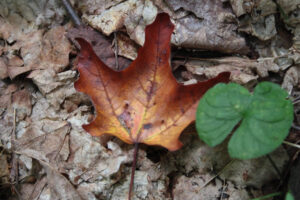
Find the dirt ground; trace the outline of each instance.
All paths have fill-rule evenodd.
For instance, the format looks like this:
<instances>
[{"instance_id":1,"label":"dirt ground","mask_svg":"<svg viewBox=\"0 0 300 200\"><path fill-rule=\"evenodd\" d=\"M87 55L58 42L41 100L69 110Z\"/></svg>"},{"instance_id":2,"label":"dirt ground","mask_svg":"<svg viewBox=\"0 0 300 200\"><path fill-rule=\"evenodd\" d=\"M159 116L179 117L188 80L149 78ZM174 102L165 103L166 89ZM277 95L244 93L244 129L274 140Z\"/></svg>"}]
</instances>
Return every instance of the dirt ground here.
<instances>
[{"instance_id":1,"label":"dirt ground","mask_svg":"<svg viewBox=\"0 0 300 200\"><path fill-rule=\"evenodd\" d=\"M295 120L289 136L286 140L296 144L300 142L299 125L300 30L300 0L169 0L110 0L71 0L72 7L79 16L81 25L76 26L60 0L0 0L0 7L0 199L45 200L123 200L127 199L130 179L133 147L111 136L93 137L83 130L81 126L91 121L94 117L95 112L89 97L74 90L74 82L79 77L76 68L76 56L78 52L78 45L73 39L80 36L91 42L96 53L107 65L116 70L123 70L137 57L137 49L144 44L144 27L153 22L158 12L167 12L175 26L171 41L172 45L172 68L177 81L184 84L190 84L212 77L223 71L231 71L231 81L243 85L251 91L256 84L262 81L271 81L278 84L288 92L294 104ZM180 139L184 145L182 149L171 153L160 147L141 145L138 157L133 200L247 200L280 191L284 193L289 189L296 191L299 178L298 148L283 145L267 156L250 160L232 160L227 153L226 142L214 148L208 147L198 137L193 123L182 134ZM284 199L282 194L272 199Z\"/></svg>"}]
</instances>

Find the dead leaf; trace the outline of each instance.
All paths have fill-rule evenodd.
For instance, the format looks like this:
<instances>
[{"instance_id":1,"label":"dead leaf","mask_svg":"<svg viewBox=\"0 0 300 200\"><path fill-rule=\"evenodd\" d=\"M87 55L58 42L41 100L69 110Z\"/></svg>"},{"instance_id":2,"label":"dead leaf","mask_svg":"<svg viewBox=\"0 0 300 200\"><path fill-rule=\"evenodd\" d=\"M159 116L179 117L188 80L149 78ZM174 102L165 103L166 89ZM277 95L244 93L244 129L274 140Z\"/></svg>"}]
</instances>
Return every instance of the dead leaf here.
<instances>
[{"instance_id":1,"label":"dead leaf","mask_svg":"<svg viewBox=\"0 0 300 200\"><path fill-rule=\"evenodd\" d=\"M5 155L3 151L0 154L0 183L2 184L9 183L9 178L10 174L9 169L9 165L7 159L8 159L6 153Z\"/></svg>"},{"instance_id":2,"label":"dead leaf","mask_svg":"<svg viewBox=\"0 0 300 200\"><path fill-rule=\"evenodd\" d=\"M299 5L299 2L298 1L282 0L278 0L278 4L285 14L287 14L287 15L291 13L289 12L293 12L292 11L297 9Z\"/></svg>"},{"instance_id":3,"label":"dead leaf","mask_svg":"<svg viewBox=\"0 0 300 200\"><path fill-rule=\"evenodd\" d=\"M94 28L108 35L116 31L125 26L128 34L130 38L140 45L144 44L145 33L144 30L145 26L153 22L157 13L161 10L168 13L174 21L175 27L174 35L172 35L172 44L181 47L216 50L228 53L236 53L243 54L249 51L244 38L237 34L237 21L230 8L223 5L223 2L217 0L209 1L197 1L193 0L188 2L175 0L165 2L160 0L151 1L149 0L143 1L130 0L123 1L118 4L110 3L114 5L105 9L107 2L103 2L103 4L96 5L90 1L80 3L83 14L83 19Z\"/></svg>"},{"instance_id":4,"label":"dead leaf","mask_svg":"<svg viewBox=\"0 0 300 200\"><path fill-rule=\"evenodd\" d=\"M40 58L42 61L42 63L36 63L37 66L31 68L36 69L34 68L41 69L47 69L52 68L57 72L61 72L69 63L69 54L71 50L71 46L65 35L65 28L61 26L59 26L49 30L44 36L43 39L43 43L42 50L40 54Z\"/></svg>"},{"instance_id":5,"label":"dead leaf","mask_svg":"<svg viewBox=\"0 0 300 200\"><path fill-rule=\"evenodd\" d=\"M241 84L247 84L253 81L255 82L257 80L258 76L253 73L254 69L256 68L257 64L256 60L252 60L244 58L236 57L227 57L223 58L212 58L192 60L188 61L182 64L187 68L187 70L197 75L204 75L209 78L213 78L217 74L222 72L229 71L231 72L231 76L230 79L234 82Z\"/></svg>"},{"instance_id":6,"label":"dead leaf","mask_svg":"<svg viewBox=\"0 0 300 200\"><path fill-rule=\"evenodd\" d=\"M183 175L177 178L176 184L173 189L174 200L179 200L183 199L194 200L203 199L216 200L220 199L237 200L246 200L250 199L249 195L245 189L241 189L235 188L233 184L229 182L229 187L223 188L224 187L223 183L219 180L215 180L216 183L213 185L212 183L207 185L206 187L203 187L207 181L214 177L209 174L196 174L191 177L187 177ZM227 198L222 197L223 195L229 197Z\"/></svg>"},{"instance_id":7,"label":"dead leaf","mask_svg":"<svg viewBox=\"0 0 300 200\"><path fill-rule=\"evenodd\" d=\"M118 33L117 38L118 54L132 60L136 59L137 55L138 47L139 46L126 35L122 33Z\"/></svg>"},{"instance_id":8,"label":"dead leaf","mask_svg":"<svg viewBox=\"0 0 300 200\"><path fill-rule=\"evenodd\" d=\"M61 72L69 63L69 54L71 50L71 46L70 43L65 36L65 27L59 26L49 30L43 37L42 42L39 37L35 38L41 43L32 43L32 40L30 40L29 44L23 46L22 51L22 57L30 57L28 56L35 57L31 61L26 63L31 67L32 70L39 69L47 69L52 68L57 72ZM28 44L28 41L22 41ZM39 46L35 45L39 44Z\"/></svg>"},{"instance_id":9,"label":"dead leaf","mask_svg":"<svg viewBox=\"0 0 300 200\"><path fill-rule=\"evenodd\" d=\"M286 73L284 77L283 83L282 83L281 87L287 91L289 95L290 94L291 96L294 87L298 84L299 80L299 73L296 67L291 67Z\"/></svg>"},{"instance_id":10,"label":"dead leaf","mask_svg":"<svg viewBox=\"0 0 300 200\"><path fill-rule=\"evenodd\" d=\"M72 200L82 200L81 196L79 194L74 187L68 180L68 179L61 174L56 170L46 165L44 165L44 167L46 170L48 183L50 186L52 191L51 196L51 198L54 193L54 195L59 197L59 199Z\"/></svg>"},{"instance_id":11,"label":"dead leaf","mask_svg":"<svg viewBox=\"0 0 300 200\"><path fill-rule=\"evenodd\" d=\"M107 65L113 69L118 70L120 70L124 69L130 63L129 60L121 57L118 57L118 59L119 69L117 69L116 65L115 54L112 48L111 41L110 43L109 39L104 36L100 33L89 27L85 26L80 26L72 28L68 31L67 36L69 38L74 42L72 43L78 43L74 39L79 37L84 38L91 44L92 44L94 50L98 57Z\"/></svg>"},{"instance_id":12,"label":"dead leaf","mask_svg":"<svg viewBox=\"0 0 300 200\"><path fill-rule=\"evenodd\" d=\"M26 116L30 116L32 109L31 94L25 89L18 91L13 94L12 98L13 102L13 106L16 110L16 116L18 120L23 120Z\"/></svg>"},{"instance_id":13,"label":"dead leaf","mask_svg":"<svg viewBox=\"0 0 300 200\"><path fill-rule=\"evenodd\" d=\"M235 17L229 7L224 6L222 1L216 0L204 0L200 1L194 0L190 0L189 2L177 0L166 1L174 12L182 8L193 13L195 15L188 15L179 19L177 19L174 37L172 39L173 43L179 46L187 48L198 48L224 52L229 53L237 53L244 54L248 52L248 47L247 47L244 39L236 33L237 26Z\"/></svg>"},{"instance_id":14,"label":"dead leaf","mask_svg":"<svg viewBox=\"0 0 300 200\"><path fill-rule=\"evenodd\" d=\"M74 71L69 71L58 73L54 73L56 72L52 69L49 69L45 70L36 70L31 73L30 74L27 78L31 78L38 87L42 94L45 95L53 91L58 88L63 86L67 83L69 82L70 83L75 78L76 74L76 72Z\"/></svg>"},{"instance_id":15,"label":"dead leaf","mask_svg":"<svg viewBox=\"0 0 300 200\"><path fill-rule=\"evenodd\" d=\"M169 16L163 13L158 15L154 23L146 28L146 36L145 45L139 51L137 59L127 68L120 72L113 71L104 64L96 55L93 51L91 45L83 39L77 39L81 46L81 51L78 58L78 69L80 73L80 78L75 84L76 89L89 95L94 103L97 112L97 116L91 124L82 127L93 136L99 136L105 134L111 134L130 144L135 143L144 143L150 145L160 145L170 150L176 150L180 148L182 144L178 139L181 131L195 119L195 112L197 104L202 95L211 87L217 83L222 82L228 82L229 77L229 73L223 73L213 79L193 85L185 86L179 84L173 76L169 62L170 50L169 41L174 27L170 21Z\"/></svg>"},{"instance_id":16,"label":"dead leaf","mask_svg":"<svg viewBox=\"0 0 300 200\"><path fill-rule=\"evenodd\" d=\"M166 182L162 180L160 180L153 182L152 183L151 178L147 171L141 171L137 170L135 176L135 183L134 188L136 192L133 194L132 199L144 199L167 200L171 200L171 198L167 195L165 194L169 191L168 190L166 186ZM130 176L131 175L127 174L124 184L116 186L113 192L112 191L112 196L111 200L126 200L128 199L124 194L128 193L128 185L130 181Z\"/></svg>"},{"instance_id":17,"label":"dead leaf","mask_svg":"<svg viewBox=\"0 0 300 200\"><path fill-rule=\"evenodd\" d=\"M253 7L254 2L250 1L238 0L230 0L231 5L234 12L237 17L239 17L247 13L251 12L251 11Z\"/></svg>"},{"instance_id":18,"label":"dead leaf","mask_svg":"<svg viewBox=\"0 0 300 200\"><path fill-rule=\"evenodd\" d=\"M0 58L0 79L6 79L4 78L8 77L8 75L7 62L5 58L1 57Z\"/></svg>"},{"instance_id":19,"label":"dead leaf","mask_svg":"<svg viewBox=\"0 0 300 200\"><path fill-rule=\"evenodd\" d=\"M17 76L32 70L48 69L52 69L56 72L60 72L64 70L69 64L69 54L71 50L71 44L65 36L65 28L62 26L58 26L53 28L46 32L42 29L38 30L32 30L29 32L23 33L22 31L17 34L13 35L14 32L17 32L17 29L11 26L6 22L1 25L1 20L0 22L0 27L2 26L4 27L2 31L0 28L0 37L2 32L3 36L8 37L6 36L5 27L9 27L9 34L12 39L6 38L7 42L10 40L16 42L11 45L7 45L2 61L3 59L7 60L6 65L6 69L1 61L1 77L6 78L4 77L9 76L12 80ZM19 52L20 56L21 57L14 55L14 52Z\"/></svg>"},{"instance_id":20,"label":"dead leaf","mask_svg":"<svg viewBox=\"0 0 300 200\"><path fill-rule=\"evenodd\" d=\"M40 27L53 27L63 23L65 15L65 11L59 1L53 0L41 0L37 1L33 0L2 0L0 3L0 10L1 16L7 20L11 24L22 31L29 32Z\"/></svg>"},{"instance_id":21,"label":"dead leaf","mask_svg":"<svg viewBox=\"0 0 300 200\"><path fill-rule=\"evenodd\" d=\"M239 27L239 31L245 32L254 36L264 41L268 40L274 37L277 33L275 25L275 15L273 15L277 13L277 7L275 3L275 2L267 0L263 0L252 2L247 1L243 0L237 0L239 1L231 0L236 2L233 4L237 6L237 2L241 2L239 8L235 6L232 7L237 15L242 14L240 13L247 14L241 18L240 21ZM242 6L244 10L242 12L241 10L241 6Z\"/></svg>"},{"instance_id":22,"label":"dead leaf","mask_svg":"<svg viewBox=\"0 0 300 200\"><path fill-rule=\"evenodd\" d=\"M63 149L66 135L70 132L70 125L65 121L60 121L58 125L55 130L50 133L45 133L36 125L42 125L40 124L32 123L26 130L26 131L17 141L16 150L19 154L23 154L27 156L38 160L45 163L54 163L58 160L64 160L68 157L69 153L69 149L64 147Z\"/></svg>"},{"instance_id":23,"label":"dead leaf","mask_svg":"<svg viewBox=\"0 0 300 200\"><path fill-rule=\"evenodd\" d=\"M82 17L84 21L88 22L92 27L98 30L99 30L107 36L121 28L123 26L125 18L129 13L131 9L137 6L136 4L142 4L135 0L131 0L122 2L121 3L111 7L107 10L103 10L100 14L96 14L88 15L84 14ZM102 4L101 7L103 8Z\"/></svg>"},{"instance_id":24,"label":"dead leaf","mask_svg":"<svg viewBox=\"0 0 300 200\"><path fill-rule=\"evenodd\" d=\"M30 66L25 66L27 67L8 67L8 74L11 80L15 78L15 77L19 75L27 72L31 70Z\"/></svg>"}]
</instances>

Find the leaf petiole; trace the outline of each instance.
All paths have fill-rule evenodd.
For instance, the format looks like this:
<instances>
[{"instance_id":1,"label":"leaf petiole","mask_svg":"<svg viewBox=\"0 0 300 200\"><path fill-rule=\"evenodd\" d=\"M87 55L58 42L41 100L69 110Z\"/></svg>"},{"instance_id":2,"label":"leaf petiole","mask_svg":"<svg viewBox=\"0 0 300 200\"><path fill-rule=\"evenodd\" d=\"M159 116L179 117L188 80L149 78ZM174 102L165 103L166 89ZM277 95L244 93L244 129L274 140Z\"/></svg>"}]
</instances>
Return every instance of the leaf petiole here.
<instances>
[{"instance_id":1,"label":"leaf petiole","mask_svg":"<svg viewBox=\"0 0 300 200\"><path fill-rule=\"evenodd\" d=\"M133 160L132 165L131 176L129 190L128 196L128 200L132 199L131 198L131 196L134 184L134 178L136 167L137 160L139 147L138 144L139 143L135 143L134 147Z\"/></svg>"},{"instance_id":2,"label":"leaf petiole","mask_svg":"<svg viewBox=\"0 0 300 200\"><path fill-rule=\"evenodd\" d=\"M300 145L288 142L289 141L283 141L284 144L294 147L300 149Z\"/></svg>"}]
</instances>

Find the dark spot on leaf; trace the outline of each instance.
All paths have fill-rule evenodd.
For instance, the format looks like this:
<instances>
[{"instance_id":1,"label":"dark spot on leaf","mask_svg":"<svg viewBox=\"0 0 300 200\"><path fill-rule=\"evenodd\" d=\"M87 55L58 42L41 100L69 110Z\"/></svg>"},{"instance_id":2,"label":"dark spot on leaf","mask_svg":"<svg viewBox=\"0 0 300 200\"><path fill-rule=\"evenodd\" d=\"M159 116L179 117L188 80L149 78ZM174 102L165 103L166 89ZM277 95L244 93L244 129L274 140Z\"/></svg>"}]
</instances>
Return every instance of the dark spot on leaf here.
<instances>
[{"instance_id":1,"label":"dark spot on leaf","mask_svg":"<svg viewBox=\"0 0 300 200\"><path fill-rule=\"evenodd\" d=\"M198 186L198 183L196 182L192 182L192 186Z\"/></svg>"},{"instance_id":2,"label":"dark spot on leaf","mask_svg":"<svg viewBox=\"0 0 300 200\"><path fill-rule=\"evenodd\" d=\"M185 111L183 108L180 109L182 113L183 115Z\"/></svg>"},{"instance_id":3,"label":"dark spot on leaf","mask_svg":"<svg viewBox=\"0 0 300 200\"><path fill-rule=\"evenodd\" d=\"M133 121L131 117L130 112L128 112L124 111L121 115L118 116L118 119L120 123L121 123L123 127L127 129L127 131L130 131L131 127L133 126L132 121Z\"/></svg>"},{"instance_id":4,"label":"dark spot on leaf","mask_svg":"<svg viewBox=\"0 0 300 200\"><path fill-rule=\"evenodd\" d=\"M129 104L127 103L125 103L124 108L125 109L127 110L129 108Z\"/></svg>"},{"instance_id":5,"label":"dark spot on leaf","mask_svg":"<svg viewBox=\"0 0 300 200\"><path fill-rule=\"evenodd\" d=\"M146 124L144 124L143 127L143 129L151 129L152 128L152 124L150 123Z\"/></svg>"}]
</instances>

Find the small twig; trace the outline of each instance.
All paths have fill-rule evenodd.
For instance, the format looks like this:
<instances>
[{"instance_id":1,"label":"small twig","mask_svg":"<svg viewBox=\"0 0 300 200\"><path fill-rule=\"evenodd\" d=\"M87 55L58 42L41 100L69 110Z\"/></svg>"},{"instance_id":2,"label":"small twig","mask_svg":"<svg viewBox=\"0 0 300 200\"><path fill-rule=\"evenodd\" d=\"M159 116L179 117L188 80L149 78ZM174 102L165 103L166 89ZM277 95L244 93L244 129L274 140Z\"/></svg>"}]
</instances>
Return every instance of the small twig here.
<instances>
[{"instance_id":1,"label":"small twig","mask_svg":"<svg viewBox=\"0 0 300 200\"><path fill-rule=\"evenodd\" d=\"M272 193L261 197L250 199L251 200L259 200L268 199L272 197L278 196L282 194L282 192L275 192L277 193Z\"/></svg>"},{"instance_id":2,"label":"small twig","mask_svg":"<svg viewBox=\"0 0 300 200\"><path fill-rule=\"evenodd\" d=\"M36 196L35 199L38 199L41 194L47 183L46 181L42 181L45 179L41 179L41 180L36 181L35 185L34 183L34 188L32 190L30 196L26 199L28 200L32 200L33 198L34 193L36 189L39 184L42 184L42 188L41 189Z\"/></svg>"},{"instance_id":3,"label":"small twig","mask_svg":"<svg viewBox=\"0 0 300 200\"><path fill-rule=\"evenodd\" d=\"M128 200L131 200L131 196L134 184L134 178L136 167L137 160L138 154L138 150L139 148L138 143L135 143L134 149L133 160L131 172L130 186L129 187Z\"/></svg>"},{"instance_id":4,"label":"small twig","mask_svg":"<svg viewBox=\"0 0 300 200\"><path fill-rule=\"evenodd\" d=\"M57 152L53 159L55 161L56 161L58 157L60 152L61 152L62 149L66 139L69 134L69 133L70 132L66 133L61 143L60 144ZM69 124L66 126L71 126Z\"/></svg>"},{"instance_id":5,"label":"small twig","mask_svg":"<svg viewBox=\"0 0 300 200\"><path fill-rule=\"evenodd\" d=\"M225 184L225 179L222 187L221 195L221 199L219 200L223 200L223 197L224 191L227 187L226 182ZM225 187L225 188L224 189L224 187Z\"/></svg>"},{"instance_id":6,"label":"small twig","mask_svg":"<svg viewBox=\"0 0 300 200\"><path fill-rule=\"evenodd\" d=\"M118 56L118 44L117 37L117 33L115 30L114 35L114 40L115 54L115 59L116 69L119 70L121 69L119 69Z\"/></svg>"},{"instance_id":7,"label":"small twig","mask_svg":"<svg viewBox=\"0 0 300 200\"><path fill-rule=\"evenodd\" d=\"M275 170L280 179L281 182L282 180L282 176L279 169L278 168L276 164L273 160L269 154L266 156L271 164Z\"/></svg>"},{"instance_id":8,"label":"small twig","mask_svg":"<svg viewBox=\"0 0 300 200\"><path fill-rule=\"evenodd\" d=\"M224 172L226 168L227 169L235 160L231 160L227 165L226 163L226 166L221 170L213 177L207 181L204 185L200 187L199 191L203 189L205 187L213 180L218 176Z\"/></svg>"},{"instance_id":9,"label":"small twig","mask_svg":"<svg viewBox=\"0 0 300 200\"><path fill-rule=\"evenodd\" d=\"M64 5L67 11L70 15L74 23L78 26L82 24L80 19L76 12L74 10L72 6L69 1L70 0L62 0L62 2Z\"/></svg>"},{"instance_id":10,"label":"small twig","mask_svg":"<svg viewBox=\"0 0 300 200\"><path fill-rule=\"evenodd\" d=\"M10 175L11 183L15 182L15 187L13 184L13 188L16 193L18 197L18 199L21 199L18 190L19 177L18 172L18 163L17 156L14 152L15 148L16 134L16 108L14 108L13 115L13 128L11 136L11 142L12 160L12 167Z\"/></svg>"},{"instance_id":11,"label":"small twig","mask_svg":"<svg viewBox=\"0 0 300 200\"><path fill-rule=\"evenodd\" d=\"M288 142L289 141L283 141L284 144L294 147L300 149L300 145Z\"/></svg>"},{"instance_id":12,"label":"small twig","mask_svg":"<svg viewBox=\"0 0 300 200\"><path fill-rule=\"evenodd\" d=\"M300 97L297 97L297 98L292 101L292 102L294 105L300 102Z\"/></svg>"},{"instance_id":13,"label":"small twig","mask_svg":"<svg viewBox=\"0 0 300 200\"><path fill-rule=\"evenodd\" d=\"M45 186L46 188L47 183L45 182L42 188L35 199L36 200L38 200L40 196L44 190Z\"/></svg>"},{"instance_id":14,"label":"small twig","mask_svg":"<svg viewBox=\"0 0 300 200\"><path fill-rule=\"evenodd\" d=\"M292 128L296 129L294 130L299 130L300 132L300 127L296 125L293 123L292 124Z\"/></svg>"},{"instance_id":15,"label":"small twig","mask_svg":"<svg viewBox=\"0 0 300 200\"><path fill-rule=\"evenodd\" d=\"M22 200L21 194L20 193L17 188L17 186L13 185L12 186L13 189L17 195L18 200Z\"/></svg>"},{"instance_id":16,"label":"small twig","mask_svg":"<svg viewBox=\"0 0 300 200\"><path fill-rule=\"evenodd\" d=\"M18 166L16 158L16 154L14 152L15 148L16 134L16 110L14 107L13 116L13 128L11 136L11 143L12 159L12 165L11 178L11 182L16 182L16 185L18 185Z\"/></svg>"}]
</instances>

